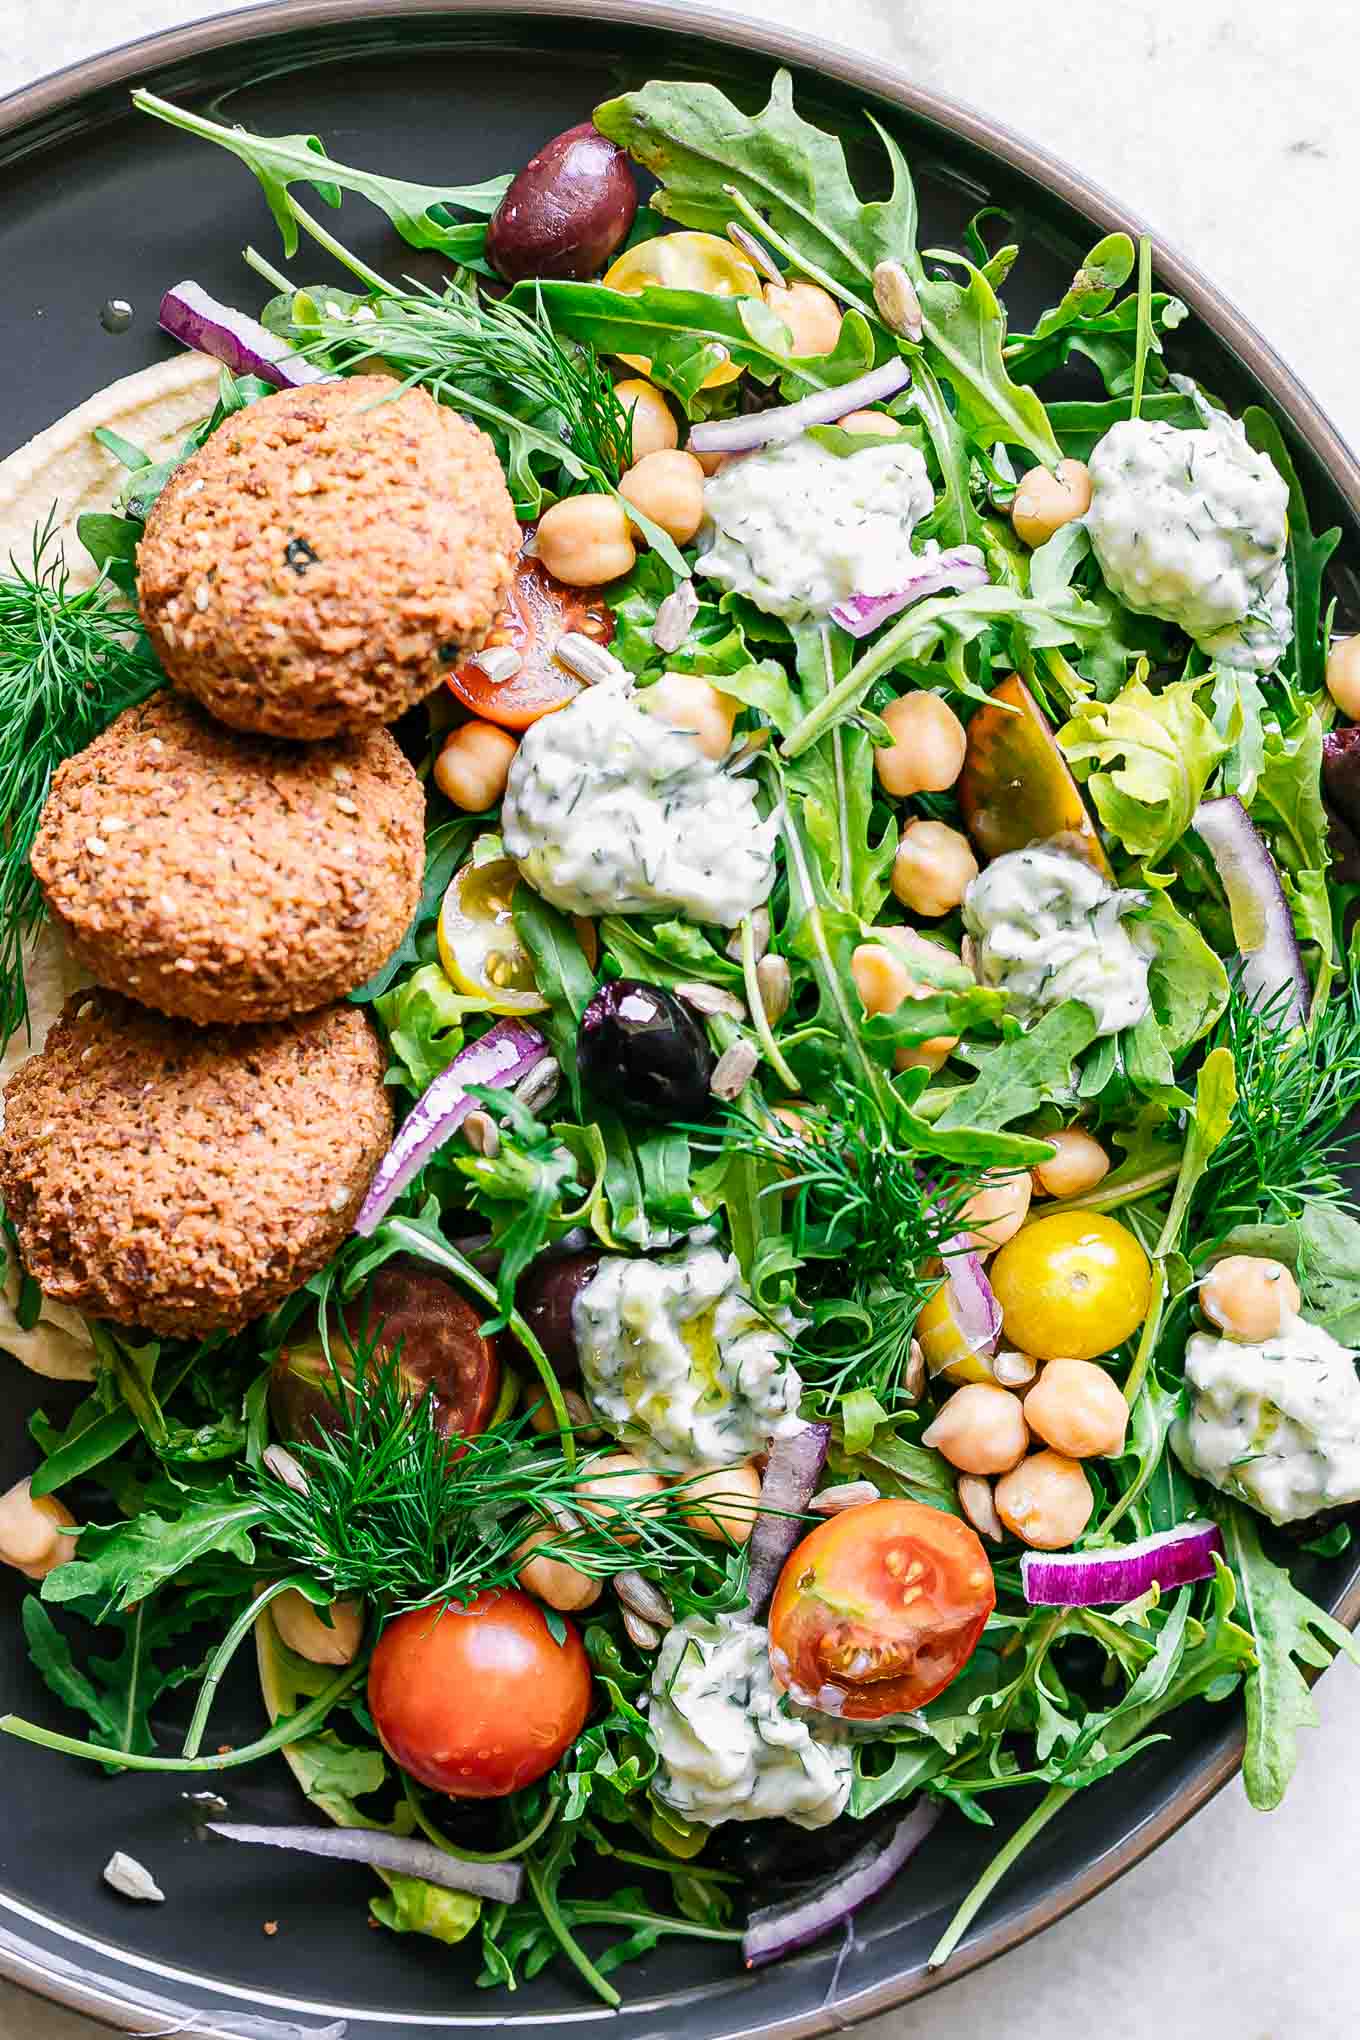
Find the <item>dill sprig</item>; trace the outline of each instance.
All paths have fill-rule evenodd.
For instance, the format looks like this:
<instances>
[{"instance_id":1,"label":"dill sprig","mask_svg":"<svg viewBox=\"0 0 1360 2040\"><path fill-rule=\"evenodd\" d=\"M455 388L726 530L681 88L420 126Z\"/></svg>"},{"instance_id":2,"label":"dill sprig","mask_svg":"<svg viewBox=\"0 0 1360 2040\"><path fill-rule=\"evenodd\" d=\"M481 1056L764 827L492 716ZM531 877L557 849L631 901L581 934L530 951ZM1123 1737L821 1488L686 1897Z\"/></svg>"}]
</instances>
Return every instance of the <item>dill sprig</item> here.
<instances>
[{"instance_id":1,"label":"dill sprig","mask_svg":"<svg viewBox=\"0 0 1360 2040\"><path fill-rule=\"evenodd\" d=\"M41 921L44 905L28 860L56 766L91 742L122 710L148 697L164 678L135 617L121 596L105 580L81 591L73 588L51 517L34 535L31 564L27 568L11 557L8 573L0 574L0 935L0 1048L26 1023L28 1007L23 974L23 947Z\"/></svg>"}]
</instances>

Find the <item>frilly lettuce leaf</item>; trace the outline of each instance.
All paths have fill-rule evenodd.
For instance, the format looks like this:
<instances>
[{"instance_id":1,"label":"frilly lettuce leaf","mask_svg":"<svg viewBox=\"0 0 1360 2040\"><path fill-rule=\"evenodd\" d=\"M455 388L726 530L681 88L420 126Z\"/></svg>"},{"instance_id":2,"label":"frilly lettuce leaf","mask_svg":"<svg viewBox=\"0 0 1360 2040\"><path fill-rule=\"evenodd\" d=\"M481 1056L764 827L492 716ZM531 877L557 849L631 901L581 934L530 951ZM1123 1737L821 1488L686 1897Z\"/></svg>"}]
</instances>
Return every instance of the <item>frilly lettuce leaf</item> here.
<instances>
[{"instance_id":1,"label":"frilly lettuce leaf","mask_svg":"<svg viewBox=\"0 0 1360 2040\"><path fill-rule=\"evenodd\" d=\"M437 963L422 966L373 1001L374 1009L382 1023L396 1062L388 1078L419 1095L461 1050L464 1038L462 1021L470 1014L488 1011L485 1000L457 993Z\"/></svg>"},{"instance_id":2,"label":"frilly lettuce leaf","mask_svg":"<svg viewBox=\"0 0 1360 2040\"><path fill-rule=\"evenodd\" d=\"M1133 856L1156 861L1181 839L1217 765L1229 748L1196 698L1203 680L1181 680L1154 694L1143 678L1136 678L1111 702L1088 700L1077 705L1069 722L1056 734L1059 746L1078 772L1103 824Z\"/></svg>"},{"instance_id":3,"label":"frilly lettuce leaf","mask_svg":"<svg viewBox=\"0 0 1360 2040\"><path fill-rule=\"evenodd\" d=\"M393 1873L381 1873L388 1888L388 1895L370 1900L370 1912L383 1925L396 1933L420 1933L449 1945L455 1945L463 1940L478 1922L481 1914L481 1900L471 1895L442 1888L424 1880Z\"/></svg>"}]
</instances>

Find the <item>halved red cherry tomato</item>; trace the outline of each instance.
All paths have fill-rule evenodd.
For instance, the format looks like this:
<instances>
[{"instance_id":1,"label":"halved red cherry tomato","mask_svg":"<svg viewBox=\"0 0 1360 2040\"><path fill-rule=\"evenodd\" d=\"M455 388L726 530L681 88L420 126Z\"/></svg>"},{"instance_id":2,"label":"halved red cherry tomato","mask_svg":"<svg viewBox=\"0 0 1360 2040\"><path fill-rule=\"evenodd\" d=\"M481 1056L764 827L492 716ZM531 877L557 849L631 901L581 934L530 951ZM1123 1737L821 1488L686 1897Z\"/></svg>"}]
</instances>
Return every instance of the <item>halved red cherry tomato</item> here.
<instances>
[{"instance_id":1,"label":"halved red cherry tomato","mask_svg":"<svg viewBox=\"0 0 1360 2040\"><path fill-rule=\"evenodd\" d=\"M995 1603L995 1584L989 1560L975 1532L962 1520L910 1499L883 1499L844 1511L804 1537L788 1559L774 1595L769 1624L773 1676L801 1702L845 1718L872 1720L922 1707L943 1690L969 1660Z\"/></svg>"},{"instance_id":2,"label":"halved red cherry tomato","mask_svg":"<svg viewBox=\"0 0 1360 2040\"><path fill-rule=\"evenodd\" d=\"M968 725L966 758L957 788L966 827L976 847L989 859L1043 841L1083 858L1109 880L1112 875L1106 854L1079 788L1033 696L1019 678L1011 674L994 689L989 702L975 711Z\"/></svg>"},{"instance_id":3,"label":"halved red cherry tomato","mask_svg":"<svg viewBox=\"0 0 1360 2040\"><path fill-rule=\"evenodd\" d=\"M583 683L554 656L560 637L575 631L606 647L614 636L614 616L598 589L568 587L549 574L537 557L522 552L506 606L489 636L488 647L508 646L520 655L521 667L510 679L495 682L473 658L465 661L448 676L448 685L455 696L479 717L509 729L520 730L565 705L583 690Z\"/></svg>"}]
</instances>

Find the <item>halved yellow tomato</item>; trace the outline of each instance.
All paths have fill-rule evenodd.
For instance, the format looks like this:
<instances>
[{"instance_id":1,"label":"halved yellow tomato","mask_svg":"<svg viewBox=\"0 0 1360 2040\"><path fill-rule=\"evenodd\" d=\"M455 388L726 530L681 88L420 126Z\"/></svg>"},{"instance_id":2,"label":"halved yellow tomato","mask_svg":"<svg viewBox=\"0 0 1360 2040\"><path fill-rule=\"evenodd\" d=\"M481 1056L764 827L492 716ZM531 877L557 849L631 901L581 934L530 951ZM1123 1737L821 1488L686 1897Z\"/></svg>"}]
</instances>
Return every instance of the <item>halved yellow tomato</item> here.
<instances>
[{"instance_id":1,"label":"halved yellow tomato","mask_svg":"<svg viewBox=\"0 0 1360 2040\"><path fill-rule=\"evenodd\" d=\"M1108 859L1081 792L1036 701L1019 677L1011 674L992 691L990 701L976 710L968 723L966 759L956 788L967 829L976 846L987 860L1041 841L1085 859L1108 880L1112 878Z\"/></svg>"},{"instance_id":2,"label":"halved yellow tomato","mask_svg":"<svg viewBox=\"0 0 1360 2040\"><path fill-rule=\"evenodd\" d=\"M486 999L492 1012L508 1015L521 1015L545 1010L546 1004L535 982L532 961L513 920L512 897L521 874L508 857L464 864L447 887L437 925L438 950L445 974L459 992ZM577 937L592 969L599 950L594 923L580 917L573 922Z\"/></svg>"},{"instance_id":3,"label":"halved yellow tomato","mask_svg":"<svg viewBox=\"0 0 1360 2040\"><path fill-rule=\"evenodd\" d=\"M655 237L624 251L602 278L606 287L633 296L650 287L697 291L723 297L761 297L761 279L752 264L730 241L704 231L684 231ZM736 381L742 370L728 360L712 370L702 386L707 390ZM649 358L625 355L618 357L645 375L650 374Z\"/></svg>"}]
</instances>

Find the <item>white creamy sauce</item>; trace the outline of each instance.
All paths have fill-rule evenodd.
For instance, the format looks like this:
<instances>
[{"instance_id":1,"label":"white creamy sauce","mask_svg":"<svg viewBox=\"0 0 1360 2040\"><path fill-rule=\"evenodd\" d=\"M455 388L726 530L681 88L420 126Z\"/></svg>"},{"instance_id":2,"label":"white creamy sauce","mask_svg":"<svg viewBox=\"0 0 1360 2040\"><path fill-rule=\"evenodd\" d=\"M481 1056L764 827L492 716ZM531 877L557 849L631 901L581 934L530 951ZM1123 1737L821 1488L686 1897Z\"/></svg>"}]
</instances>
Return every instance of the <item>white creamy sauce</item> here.
<instances>
[{"instance_id":1,"label":"white creamy sauce","mask_svg":"<svg viewBox=\"0 0 1360 2040\"><path fill-rule=\"evenodd\" d=\"M1269 459L1249 446L1242 423L1220 412L1210 412L1201 428L1184 429L1153 421L1127 420L1112 427L1096 445L1089 463L1094 495L1084 521L1106 584L1129 608L1174 621L1221 663L1266 671L1278 661L1292 634L1285 557L1288 489Z\"/></svg>"},{"instance_id":2,"label":"white creamy sauce","mask_svg":"<svg viewBox=\"0 0 1360 2040\"><path fill-rule=\"evenodd\" d=\"M690 1615L666 1634L654 1669L648 1718L660 1765L652 1788L657 1798L690 1821L712 1826L728 1819L785 1818L808 1830L825 1825L842 1814L849 1796L854 1762L849 1747L822 1741L806 1721L790 1712L771 1674L767 1629L730 1615L712 1621Z\"/></svg>"},{"instance_id":3,"label":"white creamy sauce","mask_svg":"<svg viewBox=\"0 0 1360 2040\"><path fill-rule=\"evenodd\" d=\"M922 454L906 441L871 446L841 458L807 437L733 461L704 485L706 523L697 573L747 596L766 612L790 620L823 613L853 593L888 594L901 587L914 566L910 540L915 526L932 509L934 497Z\"/></svg>"},{"instance_id":4,"label":"white creamy sauce","mask_svg":"<svg viewBox=\"0 0 1360 2040\"><path fill-rule=\"evenodd\" d=\"M639 1456L661 1471L680 1473L741 1462L801 1428L798 1412L801 1384L782 1337L740 1293L740 1264L711 1245L656 1260L607 1257L573 1303L573 1323L587 1398L596 1417Z\"/></svg>"},{"instance_id":5,"label":"white creamy sauce","mask_svg":"<svg viewBox=\"0 0 1360 2040\"><path fill-rule=\"evenodd\" d=\"M1192 1335L1186 1347L1185 1373L1192 1392L1189 1414L1174 1425L1170 1441L1187 1470L1224 1492L1236 1496L1278 1525L1302 1519L1319 1511L1360 1500L1360 1386L1353 1355L1323 1328L1292 1315L1279 1335L1260 1344L1239 1343L1207 1333Z\"/></svg>"},{"instance_id":6,"label":"white creamy sauce","mask_svg":"<svg viewBox=\"0 0 1360 2040\"><path fill-rule=\"evenodd\" d=\"M1086 861L1062 851L1037 847L995 857L965 891L962 916L975 945L975 971L980 982L1005 991L1019 1020L1028 1023L1069 998L1085 1003L1096 1016L1098 1035L1110 1035L1137 1023L1149 1009L1148 958L1121 922L1139 896L1113 887Z\"/></svg>"},{"instance_id":7,"label":"white creamy sauce","mask_svg":"<svg viewBox=\"0 0 1360 2040\"><path fill-rule=\"evenodd\" d=\"M692 735L669 727L639 706L626 684L610 681L589 688L559 711L527 729L511 766L502 812L503 845L530 884L555 907L570 914L681 914L693 921L733 927L767 899L773 883L777 817L761 820L750 780L733 777L703 753Z\"/></svg>"}]
</instances>

